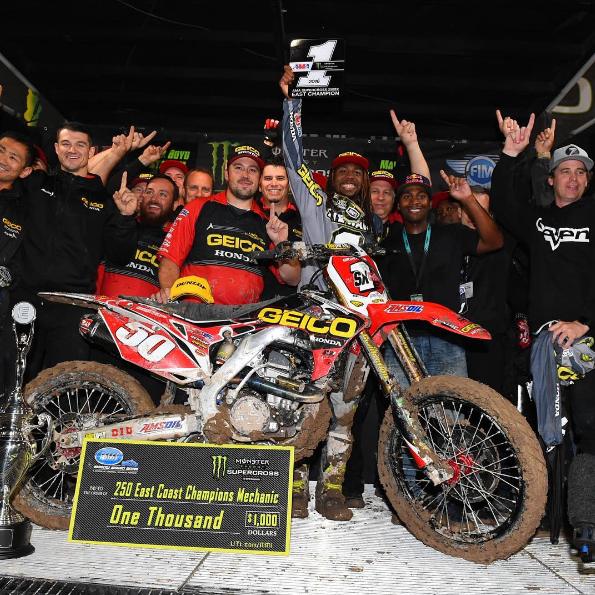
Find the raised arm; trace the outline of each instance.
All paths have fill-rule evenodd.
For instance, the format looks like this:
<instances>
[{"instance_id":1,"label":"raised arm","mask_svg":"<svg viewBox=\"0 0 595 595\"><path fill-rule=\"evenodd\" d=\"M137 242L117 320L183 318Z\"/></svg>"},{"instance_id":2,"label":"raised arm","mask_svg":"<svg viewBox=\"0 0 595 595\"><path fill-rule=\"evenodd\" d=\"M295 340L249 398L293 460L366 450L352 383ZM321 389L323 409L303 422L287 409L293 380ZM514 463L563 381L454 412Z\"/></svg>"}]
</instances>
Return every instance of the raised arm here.
<instances>
[{"instance_id":1,"label":"raised arm","mask_svg":"<svg viewBox=\"0 0 595 595\"><path fill-rule=\"evenodd\" d=\"M513 127L507 134L501 157L496 166L492 175L492 180L490 196L490 205L498 220L514 235L520 240L526 240L527 223L528 219L526 211L529 207L529 200L520 200L516 193L515 182L517 177L516 172L519 156L528 146L535 119L534 113L532 114L526 127ZM499 123L504 122L499 111L497 113Z\"/></svg>"},{"instance_id":2,"label":"raised arm","mask_svg":"<svg viewBox=\"0 0 595 595\"><path fill-rule=\"evenodd\" d=\"M552 119L551 125L536 136L535 149L537 157L531 169L531 178L534 198L537 206L546 206L553 202L553 192L551 187L548 183L549 167L551 156L551 151L555 137L556 120Z\"/></svg>"},{"instance_id":3,"label":"raised arm","mask_svg":"<svg viewBox=\"0 0 595 595\"><path fill-rule=\"evenodd\" d=\"M466 213L473 222L480 237L477 247L477 253L480 254L491 252L500 249L504 244L504 238L498 226L487 212L477 201L470 188L466 179L453 176L448 176L442 169L440 172L442 177L449 186L449 193L451 197L460 202Z\"/></svg>"},{"instance_id":4,"label":"raised arm","mask_svg":"<svg viewBox=\"0 0 595 595\"><path fill-rule=\"evenodd\" d=\"M151 132L147 137L135 131L134 126L131 127L128 135L121 134L114 137L112 147L106 151L103 151L100 155L105 153L104 157L97 163L93 163L88 171L101 177L104 185L106 185L109 175L113 169L128 152L143 147L156 135L156 131Z\"/></svg>"},{"instance_id":5,"label":"raised arm","mask_svg":"<svg viewBox=\"0 0 595 595\"><path fill-rule=\"evenodd\" d=\"M304 218L309 210L322 205L326 195L318 184L314 181L310 171L303 160L301 99L295 100L289 96L288 86L293 81L294 75L289 66L285 64L283 75L278 83L286 99L283 108L283 119L282 134L284 159L294 198L300 214Z\"/></svg>"},{"instance_id":6,"label":"raised arm","mask_svg":"<svg viewBox=\"0 0 595 595\"><path fill-rule=\"evenodd\" d=\"M411 173L416 173L424 176L431 181L430 169L423 155L418 139L414 123L406 120L399 121L393 109L390 111L391 118L396 131L407 152L411 168Z\"/></svg>"}]
</instances>

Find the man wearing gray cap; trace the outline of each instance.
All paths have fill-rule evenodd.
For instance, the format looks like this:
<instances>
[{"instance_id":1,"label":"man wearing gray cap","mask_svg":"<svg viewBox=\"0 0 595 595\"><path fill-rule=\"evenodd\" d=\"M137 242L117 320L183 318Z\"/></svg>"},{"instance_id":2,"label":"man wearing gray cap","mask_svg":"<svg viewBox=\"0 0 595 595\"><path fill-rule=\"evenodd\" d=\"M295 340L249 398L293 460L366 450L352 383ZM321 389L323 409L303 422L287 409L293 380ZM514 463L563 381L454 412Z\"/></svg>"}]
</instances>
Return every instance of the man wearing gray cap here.
<instances>
[{"instance_id":1,"label":"man wearing gray cap","mask_svg":"<svg viewBox=\"0 0 595 595\"><path fill-rule=\"evenodd\" d=\"M492 175L492 207L498 220L517 237L527 243L530 249L531 269L529 300L529 322L531 330L535 332L550 321L558 321L548 327L552 334L551 340L562 348L568 348L580 337L595 334L595 199L584 195L592 176L593 161L583 149L573 144L558 148L550 159L548 181L553 190L554 202L546 206L537 206L529 201L530 196L523 196L523 189L515 185L515 170L522 167L517 158L527 147L534 121L533 113L527 126L509 131L501 157ZM580 453L592 458L595 466L595 373L591 372L571 386L564 388L562 397ZM577 509L581 513L589 508L569 496L569 512ZM588 500L595 511L595 500L591 489ZM576 529L576 519L570 518Z\"/></svg>"}]
</instances>

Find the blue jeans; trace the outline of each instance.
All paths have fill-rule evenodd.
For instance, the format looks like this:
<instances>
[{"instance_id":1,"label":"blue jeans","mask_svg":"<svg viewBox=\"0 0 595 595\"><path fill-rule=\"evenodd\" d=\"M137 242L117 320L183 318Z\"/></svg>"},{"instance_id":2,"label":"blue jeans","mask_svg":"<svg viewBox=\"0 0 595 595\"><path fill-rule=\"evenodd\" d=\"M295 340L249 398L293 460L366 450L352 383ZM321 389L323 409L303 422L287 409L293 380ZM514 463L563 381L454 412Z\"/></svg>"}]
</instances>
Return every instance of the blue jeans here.
<instances>
[{"instance_id":1,"label":"blue jeans","mask_svg":"<svg viewBox=\"0 0 595 595\"><path fill-rule=\"evenodd\" d=\"M425 364L429 374L433 376L446 375L462 377L467 377L467 372L465 350L457 341L431 335L416 335L410 333L411 340L420 357ZM406 388L411 385L390 343L386 342L383 348L383 356L390 371L396 378L402 388Z\"/></svg>"}]
</instances>

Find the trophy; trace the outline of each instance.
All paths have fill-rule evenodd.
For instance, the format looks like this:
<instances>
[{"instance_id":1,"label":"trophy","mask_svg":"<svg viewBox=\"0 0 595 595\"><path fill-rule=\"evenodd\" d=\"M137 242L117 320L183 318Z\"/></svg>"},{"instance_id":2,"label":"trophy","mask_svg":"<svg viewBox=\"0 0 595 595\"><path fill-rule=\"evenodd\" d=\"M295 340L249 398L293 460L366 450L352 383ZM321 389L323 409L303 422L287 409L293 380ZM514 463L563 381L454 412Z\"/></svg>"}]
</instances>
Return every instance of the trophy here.
<instances>
[{"instance_id":1,"label":"trophy","mask_svg":"<svg viewBox=\"0 0 595 595\"><path fill-rule=\"evenodd\" d=\"M31 420L36 416L24 400L22 391L26 357L31 345L33 334L33 322L36 316L35 308L29 302L20 302L12 309L13 329L16 340L17 352L15 388L8 397L6 405L0 411L0 488L2 492L0 498L0 559L16 558L28 555L34 552L34 547L30 544L31 522L13 508L10 502L10 498L32 464L36 462L46 450L50 442L52 433L52 422L50 416L44 413L37 415L39 425L31 425ZM45 435L40 448L36 454L36 441L30 434L33 429L40 429L46 425ZM29 327L28 331L17 332L17 324Z\"/></svg>"}]
</instances>

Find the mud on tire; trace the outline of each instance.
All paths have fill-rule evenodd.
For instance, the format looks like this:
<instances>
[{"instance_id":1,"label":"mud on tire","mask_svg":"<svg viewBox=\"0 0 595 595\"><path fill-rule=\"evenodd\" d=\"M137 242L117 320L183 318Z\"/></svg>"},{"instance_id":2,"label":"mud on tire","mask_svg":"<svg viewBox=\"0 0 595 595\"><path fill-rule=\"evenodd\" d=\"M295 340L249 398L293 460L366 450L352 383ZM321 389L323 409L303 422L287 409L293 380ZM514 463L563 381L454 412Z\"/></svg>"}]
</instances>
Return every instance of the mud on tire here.
<instances>
[{"instance_id":1,"label":"mud on tire","mask_svg":"<svg viewBox=\"0 0 595 595\"><path fill-rule=\"evenodd\" d=\"M423 379L404 392L404 398L410 401L412 413L419 421L441 459L449 461L456 474L452 480L435 487L416 466L395 425L391 410L387 411L381 427L378 454L378 465L381 480L390 501L401 520L412 534L427 545L439 551L478 563L488 563L508 557L522 548L534 534L544 512L547 493L547 472L541 449L533 431L517 409L492 389L469 379L442 376Z\"/></svg>"},{"instance_id":2,"label":"mud on tire","mask_svg":"<svg viewBox=\"0 0 595 595\"><path fill-rule=\"evenodd\" d=\"M152 411L154 406L148 394L136 380L113 366L83 361L76 361L60 364L41 373L25 387L25 399L36 412L47 412L54 421L54 436L63 431L75 430L82 425L97 423L106 418L128 417ZM14 504L17 509L35 523L48 528L67 530L69 525L81 449L61 449L53 440L46 453L30 470L27 480L15 499ZM42 437L39 432L34 435L39 447Z\"/></svg>"}]
</instances>

